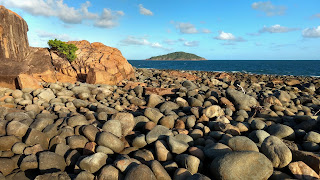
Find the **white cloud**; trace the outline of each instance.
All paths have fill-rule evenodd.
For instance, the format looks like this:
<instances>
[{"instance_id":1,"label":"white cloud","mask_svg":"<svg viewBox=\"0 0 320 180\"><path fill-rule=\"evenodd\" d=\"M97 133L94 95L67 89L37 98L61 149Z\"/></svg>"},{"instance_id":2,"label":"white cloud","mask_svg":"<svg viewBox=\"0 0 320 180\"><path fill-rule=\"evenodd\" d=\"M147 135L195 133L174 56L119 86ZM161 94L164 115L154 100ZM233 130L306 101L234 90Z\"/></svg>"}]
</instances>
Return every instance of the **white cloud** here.
<instances>
[{"instance_id":1,"label":"white cloud","mask_svg":"<svg viewBox=\"0 0 320 180\"><path fill-rule=\"evenodd\" d=\"M142 4L139 4L139 8L140 14L148 16L153 16L153 12L148 9L144 8Z\"/></svg>"},{"instance_id":2,"label":"white cloud","mask_svg":"<svg viewBox=\"0 0 320 180\"><path fill-rule=\"evenodd\" d=\"M285 14L287 8L284 6L278 6L274 5L269 1L265 1L267 2L255 2L250 6L255 10L261 11L263 12L268 16L272 16L281 15Z\"/></svg>"},{"instance_id":3,"label":"white cloud","mask_svg":"<svg viewBox=\"0 0 320 180\"><path fill-rule=\"evenodd\" d=\"M108 9L104 9L104 10L101 16L95 13L89 12L88 8L91 6L90 0L85 2L86 3L81 4L79 9L72 7L67 4L62 0L4 0L6 1L1 1L3 5L7 7L18 8L23 10L35 16L56 17L65 23L70 24L81 24L83 20L90 20L95 21L94 25L107 28L113 27L117 25L117 21L118 17L122 16L125 14L121 11L114 12ZM106 11L110 11L110 14L106 13Z\"/></svg>"},{"instance_id":4,"label":"white cloud","mask_svg":"<svg viewBox=\"0 0 320 180\"><path fill-rule=\"evenodd\" d=\"M307 28L302 31L302 33L303 37L308 38L320 38L320 26L319 26L315 28Z\"/></svg>"},{"instance_id":5,"label":"white cloud","mask_svg":"<svg viewBox=\"0 0 320 180\"><path fill-rule=\"evenodd\" d=\"M232 33L228 33L223 31L220 31L219 35L213 38L219 40L233 41L242 42L247 41L241 37L235 37Z\"/></svg>"},{"instance_id":6,"label":"white cloud","mask_svg":"<svg viewBox=\"0 0 320 180\"><path fill-rule=\"evenodd\" d=\"M184 44L184 46L193 47L199 46L199 41L186 41Z\"/></svg>"},{"instance_id":7,"label":"white cloud","mask_svg":"<svg viewBox=\"0 0 320 180\"><path fill-rule=\"evenodd\" d=\"M100 17L98 18L94 24L94 26L104 28L110 28L114 27L118 25L117 20L119 16L123 16L125 14L121 11L119 11L113 12L112 10L104 8L102 13Z\"/></svg>"},{"instance_id":8,"label":"white cloud","mask_svg":"<svg viewBox=\"0 0 320 180\"><path fill-rule=\"evenodd\" d=\"M208 29L202 29L202 32L205 33L213 33Z\"/></svg>"},{"instance_id":9,"label":"white cloud","mask_svg":"<svg viewBox=\"0 0 320 180\"><path fill-rule=\"evenodd\" d=\"M278 24L274 25L270 27L268 27L264 26L260 31L259 29L259 33L263 33L267 32L272 33L285 33L287 32L299 30L298 28L290 28L282 26L281 26Z\"/></svg>"},{"instance_id":10,"label":"white cloud","mask_svg":"<svg viewBox=\"0 0 320 180\"><path fill-rule=\"evenodd\" d=\"M178 41L175 40L167 39L163 41L165 43L169 45L173 45Z\"/></svg>"},{"instance_id":11,"label":"white cloud","mask_svg":"<svg viewBox=\"0 0 320 180\"><path fill-rule=\"evenodd\" d=\"M170 48L163 47L163 45L162 45L158 42L149 42L145 37L139 38L141 37L129 36L127 38L120 41L120 44L125 46L129 45L133 45L148 46L153 48L157 48L166 50L170 50Z\"/></svg>"},{"instance_id":12,"label":"white cloud","mask_svg":"<svg viewBox=\"0 0 320 180\"><path fill-rule=\"evenodd\" d=\"M193 34L198 33L198 31L194 25L190 23L184 23L180 22L182 23L178 23L176 24L177 30L178 28L180 32L184 34Z\"/></svg>"},{"instance_id":13,"label":"white cloud","mask_svg":"<svg viewBox=\"0 0 320 180\"><path fill-rule=\"evenodd\" d=\"M221 31L219 35L215 37L215 39L222 40L234 40L237 38L231 33L227 33L223 31Z\"/></svg>"}]
</instances>

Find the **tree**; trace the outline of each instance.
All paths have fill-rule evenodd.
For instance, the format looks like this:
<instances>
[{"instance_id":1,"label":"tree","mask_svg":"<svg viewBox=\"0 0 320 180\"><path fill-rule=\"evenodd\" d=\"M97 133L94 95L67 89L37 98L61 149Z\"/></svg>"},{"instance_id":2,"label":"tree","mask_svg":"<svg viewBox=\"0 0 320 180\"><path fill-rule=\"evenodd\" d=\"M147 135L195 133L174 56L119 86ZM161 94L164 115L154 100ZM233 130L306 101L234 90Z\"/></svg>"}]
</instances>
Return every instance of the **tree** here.
<instances>
[{"instance_id":1,"label":"tree","mask_svg":"<svg viewBox=\"0 0 320 180\"><path fill-rule=\"evenodd\" d=\"M50 48L50 49L55 50L61 55L68 59L71 62L77 58L75 57L77 57L75 53L78 49L74 44L67 44L64 42L60 40L54 39L56 40L50 40L49 39L48 44Z\"/></svg>"}]
</instances>

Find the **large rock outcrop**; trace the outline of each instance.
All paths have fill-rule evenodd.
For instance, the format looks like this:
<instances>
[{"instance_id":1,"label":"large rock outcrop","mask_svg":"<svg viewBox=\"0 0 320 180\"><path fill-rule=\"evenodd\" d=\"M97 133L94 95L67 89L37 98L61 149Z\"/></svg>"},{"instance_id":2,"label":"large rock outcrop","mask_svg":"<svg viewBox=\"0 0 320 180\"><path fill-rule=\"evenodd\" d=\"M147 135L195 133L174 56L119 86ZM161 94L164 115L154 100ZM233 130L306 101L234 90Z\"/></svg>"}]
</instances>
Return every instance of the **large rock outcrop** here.
<instances>
[{"instance_id":1,"label":"large rock outcrop","mask_svg":"<svg viewBox=\"0 0 320 180\"><path fill-rule=\"evenodd\" d=\"M77 59L70 63L67 59L60 57L57 53L46 48L39 48L29 47L27 35L28 27L24 19L17 14L0 5L0 87L7 87L12 89L30 87L38 88L40 82L71 82L80 81L95 84L107 84L114 85L125 79L135 78L134 70L118 49L106 46L101 43L90 43L86 40L80 41L67 42L74 44L79 48L77 52Z\"/></svg>"},{"instance_id":2,"label":"large rock outcrop","mask_svg":"<svg viewBox=\"0 0 320 180\"><path fill-rule=\"evenodd\" d=\"M51 51L52 62L58 72L68 76L75 77L81 81L85 81L91 84L116 84L124 79L135 78L134 71L132 67L128 62L122 55L118 49L107 46L101 43L96 42L91 44L87 41L83 40L84 41L75 41L67 42L74 44L79 48L76 53L77 57L72 63L67 60L58 56L55 52Z\"/></svg>"},{"instance_id":3,"label":"large rock outcrop","mask_svg":"<svg viewBox=\"0 0 320 180\"><path fill-rule=\"evenodd\" d=\"M24 19L15 13L7 9L3 6L0 6L0 60L3 61L23 61L25 57L26 57L28 53L29 45L27 36L28 26Z\"/></svg>"}]
</instances>

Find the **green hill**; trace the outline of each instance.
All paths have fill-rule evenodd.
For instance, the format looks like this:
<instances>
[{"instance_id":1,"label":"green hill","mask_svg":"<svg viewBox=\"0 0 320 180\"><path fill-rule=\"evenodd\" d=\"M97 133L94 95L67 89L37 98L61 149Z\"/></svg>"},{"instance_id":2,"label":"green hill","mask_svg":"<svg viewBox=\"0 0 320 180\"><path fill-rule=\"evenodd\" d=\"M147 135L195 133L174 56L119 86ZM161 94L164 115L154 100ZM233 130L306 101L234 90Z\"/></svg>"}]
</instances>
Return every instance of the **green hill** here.
<instances>
[{"instance_id":1,"label":"green hill","mask_svg":"<svg viewBox=\"0 0 320 180\"><path fill-rule=\"evenodd\" d=\"M183 52L174 52L172 53L168 53L170 54L163 55L152 57L146 60L206 60L205 58L197 56L197 55L189 53Z\"/></svg>"}]
</instances>

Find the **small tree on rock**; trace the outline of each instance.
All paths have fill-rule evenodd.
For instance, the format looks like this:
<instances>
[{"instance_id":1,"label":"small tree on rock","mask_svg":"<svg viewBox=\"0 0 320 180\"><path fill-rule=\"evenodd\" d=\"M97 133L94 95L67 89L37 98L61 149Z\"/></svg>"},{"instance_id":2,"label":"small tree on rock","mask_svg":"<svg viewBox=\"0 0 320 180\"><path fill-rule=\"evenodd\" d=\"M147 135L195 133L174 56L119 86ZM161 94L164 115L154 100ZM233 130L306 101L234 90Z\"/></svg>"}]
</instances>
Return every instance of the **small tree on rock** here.
<instances>
[{"instance_id":1,"label":"small tree on rock","mask_svg":"<svg viewBox=\"0 0 320 180\"><path fill-rule=\"evenodd\" d=\"M71 62L75 60L77 56L76 56L75 52L79 49L73 44L67 44L64 42L60 40L54 39L56 40L50 40L49 39L48 44L50 48L50 49L55 50L61 55L68 59Z\"/></svg>"}]
</instances>

